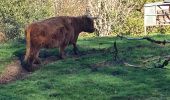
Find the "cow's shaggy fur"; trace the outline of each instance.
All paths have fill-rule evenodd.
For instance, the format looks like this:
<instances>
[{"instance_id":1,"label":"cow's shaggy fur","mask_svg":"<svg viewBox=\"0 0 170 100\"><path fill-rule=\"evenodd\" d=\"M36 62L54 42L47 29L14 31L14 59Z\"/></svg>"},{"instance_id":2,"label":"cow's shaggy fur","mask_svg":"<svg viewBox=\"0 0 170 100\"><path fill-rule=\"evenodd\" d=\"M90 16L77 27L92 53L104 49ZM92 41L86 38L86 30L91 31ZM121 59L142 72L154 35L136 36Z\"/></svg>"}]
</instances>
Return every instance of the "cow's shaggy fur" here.
<instances>
[{"instance_id":1,"label":"cow's shaggy fur","mask_svg":"<svg viewBox=\"0 0 170 100\"><path fill-rule=\"evenodd\" d=\"M64 16L58 16L60 17L55 17L41 21L37 22L35 22L27 26L25 34L26 38L26 54L23 63L22 63L25 68L29 71L30 71L33 64L34 63L40 63L39 59L38 58L40 49L43 48L52 48L56 47L59 48L60 53L60 57L63 58L65 57L64 50L65 49L67 45L72 44L73 46L74 53L77 54L77 48L76 43L80 32L94 32L95 29L94 26L93 18L92 18L88 16L80 16L76 17Z\"/></svg>"}]
</instances>

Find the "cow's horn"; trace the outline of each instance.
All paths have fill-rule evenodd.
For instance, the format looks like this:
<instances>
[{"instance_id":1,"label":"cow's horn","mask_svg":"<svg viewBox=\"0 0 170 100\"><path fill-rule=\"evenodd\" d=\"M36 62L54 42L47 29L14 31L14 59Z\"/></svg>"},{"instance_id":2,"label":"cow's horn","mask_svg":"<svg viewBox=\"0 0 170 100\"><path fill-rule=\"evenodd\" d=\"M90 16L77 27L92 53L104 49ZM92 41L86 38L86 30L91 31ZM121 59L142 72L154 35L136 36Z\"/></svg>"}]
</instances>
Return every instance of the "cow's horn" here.
<instances>
[{"instance_id":1,"label":"cow's horn","mask_svg":"<svg viewBox=\"0 0 170 100\"><path fill-rule=\"evenodd\" d=\"M88 15L89 18L94 19L98 19L98 17L93 17Z\"/></svg>"},{"instance_id":2,"label":"cow's horn","mask_svg":"<svg viewBox=\"0 0 170 100\"><path fill-rule=\"evenodd\" d=\"M100 17L92 17L92 19L98 19Z\"/></svg>"}]
</instances>

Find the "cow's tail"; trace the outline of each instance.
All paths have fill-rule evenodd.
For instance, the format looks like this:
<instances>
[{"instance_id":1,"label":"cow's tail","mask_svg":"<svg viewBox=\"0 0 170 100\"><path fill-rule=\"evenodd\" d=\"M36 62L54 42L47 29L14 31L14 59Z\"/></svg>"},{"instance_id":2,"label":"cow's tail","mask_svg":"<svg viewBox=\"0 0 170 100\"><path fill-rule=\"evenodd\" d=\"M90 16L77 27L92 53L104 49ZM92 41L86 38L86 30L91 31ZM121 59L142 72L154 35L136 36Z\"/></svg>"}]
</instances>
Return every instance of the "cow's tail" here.
<instances>
[{"instance_id":1,"label":"cow's tail","mask_svg":"<svg viewBox=\"0 0 170 100\"><path fill-rule=\"evenodd\" d=\"M28 28L25 30L26 44L26 52L25 56L24 61L27 61L29 57L30 53L31 42L30 35L31 30L32 29Z\"/></svg>"},{"instance_id":2,"label":"cow's tail","mask_svg":"<svg viewBox=\"0 0 170 100\"><path fill-rule=\"evenodd\" d=\"M31 37L30 36L31 30L28 26L28 28L26 28L25 32L26 46L26 53L23 61L21 61L21 63L22 67L23 67L27 70L29 70L30 65L29 62L30 55L31 41Z\"/></svg>"}]
</instances>

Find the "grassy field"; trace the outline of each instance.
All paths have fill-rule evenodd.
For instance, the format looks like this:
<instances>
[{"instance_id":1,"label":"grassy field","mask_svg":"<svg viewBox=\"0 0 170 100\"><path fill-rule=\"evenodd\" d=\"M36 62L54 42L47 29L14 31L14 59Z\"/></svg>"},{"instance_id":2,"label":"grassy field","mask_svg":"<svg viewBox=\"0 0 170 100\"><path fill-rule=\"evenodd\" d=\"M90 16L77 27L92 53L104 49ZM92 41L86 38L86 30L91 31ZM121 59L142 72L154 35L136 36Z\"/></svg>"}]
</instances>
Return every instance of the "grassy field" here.
<instances>
[{"instance_id":1,"label":"grassy field","mask_svg":"<svg viewBox=\"0 0 170 100\"><path fill-rule=\"evenodd\" d=\"M80 55L78 56L73 55L73 53L71 49L72 47L67 48L67 58L63 60L57 60L45 65L42 65L40 69L28 75L25 79L16 81L9 84L0 85L0 100L128 100L170 100L170 65L169 65L162 69L158 68L154 68L154 65L158 63L163 61L165 56L170 54L170 45L168 44L164 46L148 42L144 40L140 41L134 40L117 39L118 56L118 60L116 61L113 60L113 44L116 39L117 38L111 37L95 38L80 38L78 42L79 47L80 51ZM5 69L5 65L9 64L12 60L17 58L17 56L23 54L24 50L24 43L20 42L13 42L2 44L0 46L0 73ZM58 55L58 49L53 49L49 50L42 50L40 55L41 59L45 59L45 58ZM152 37L159 40L167 39L170 40L170 36L164 35L157 35ZM128 66L123 63L125 62L137 66Z\"/></svg>"}]
</instances>

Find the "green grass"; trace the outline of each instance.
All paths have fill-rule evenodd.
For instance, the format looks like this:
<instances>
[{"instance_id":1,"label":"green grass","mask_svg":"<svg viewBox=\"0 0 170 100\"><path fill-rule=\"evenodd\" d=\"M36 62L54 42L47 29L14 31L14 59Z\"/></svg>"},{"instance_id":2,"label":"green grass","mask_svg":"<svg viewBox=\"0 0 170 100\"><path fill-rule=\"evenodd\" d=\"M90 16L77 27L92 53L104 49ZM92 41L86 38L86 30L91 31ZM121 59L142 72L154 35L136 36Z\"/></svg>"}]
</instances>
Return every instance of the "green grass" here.
<instances>
[{"instance_id":1,"label":"green grass","mask_svg":"<svg viewBox=\"0 0 170 100\"><path fill-rule=\"evenodd\" d=\"M163 46L146 41L128 40L122 39L124 40L117 39L117 42L119 61L115 62L112 57L112 48L115 38L113 37L104 37L100 38L90 38L86 39L81 37L78 42L80 50L81 56L77 57L74 56L71 47L67 48L68 57L63 60L58 60L51 63L43 66L38 70L29 75L26 79L16 81L6 85L0 85L0 100L128 100L166 100L170 99L170 65L169 65L162 69L154 68L153 64L158 62L157 60L152 62L143 63L143 61L159 56L161 57L169 55L170 48L169 44ZM25 48L22 42L11 42L0 45L0 72L2 72L6 64L8 64L15 58L19 55L23 54ZM57 49L46 50L42 50L40 56L43 60L47 56L56 56L57 58L58 53ZM153 38L162 40L163 39L169 39L170 41L170 36L164 35L156 35L158 36L153 36ZM126 66L122 63L122 61L139 66L138 68Z\"/></svg>"},{"instance_id":2,"label":"green grass","mask_svg":"<svg viewBox=\"0 0 170 100\"><path fill-rule=\"evenodd\" d=\"M0 44L0 74L2 72L5 67L5 65L9 64L13 59L17 59L16 55L14 55L14 53L20 50L21 51L19 52L24 52L23 49L25 48L23 43L22 45L20 42L16 41L11 41L6 43ZM21 50L22 49L22 51Z\"/></svg>"}]
</instances>

